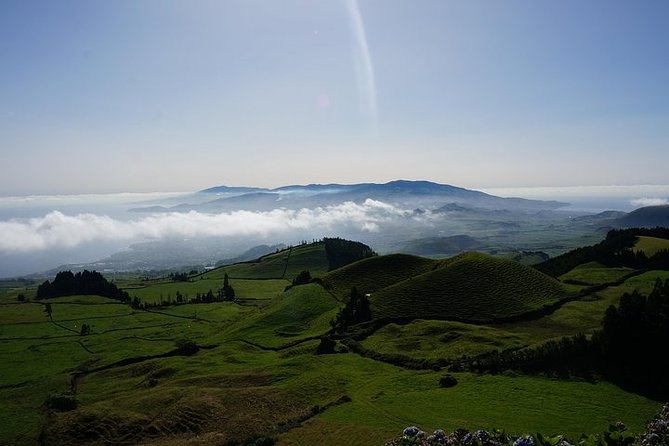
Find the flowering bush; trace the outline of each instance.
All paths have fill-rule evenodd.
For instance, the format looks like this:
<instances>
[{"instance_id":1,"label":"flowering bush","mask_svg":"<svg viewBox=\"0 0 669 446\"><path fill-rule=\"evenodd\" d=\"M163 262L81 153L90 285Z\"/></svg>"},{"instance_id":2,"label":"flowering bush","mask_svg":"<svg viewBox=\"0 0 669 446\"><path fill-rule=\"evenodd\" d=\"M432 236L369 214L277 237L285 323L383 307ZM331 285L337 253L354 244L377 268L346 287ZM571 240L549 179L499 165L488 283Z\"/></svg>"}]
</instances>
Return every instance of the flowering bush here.
<instances>
[{"instance_id":1,"label":"flowering bush","mask_svg":"<svg viewBox=\"0 0 669 446\"><path fill-rule=\"evenodd\" d=\"M645 432L639 437L639 443L643 446L664 446L669 445L669 404L665 404L658 416L647 424Z\"/></svg>"},{"instance_id":2,"label":"flowering bush","mask_svg":"<svg viewBox=\"0 0 669 446\"><path fill-rule=\"evenodd\" d=\"M669 446L669 403L662 408L658 416L647 424L645 431L640 435L636 437L628 431L624 423L617 423L609 427L608 431L600 434L582 435L577 443L572 443L561 435L550 437L546 437L540 434L517 436L511 436L500 430L487 431L479 430L472 432L463 429L459 429L449 433L439 429L428 435L417 426L406 427L403 431L402 436L386 443L385 446Z\"/></svg>"}]
</instances>

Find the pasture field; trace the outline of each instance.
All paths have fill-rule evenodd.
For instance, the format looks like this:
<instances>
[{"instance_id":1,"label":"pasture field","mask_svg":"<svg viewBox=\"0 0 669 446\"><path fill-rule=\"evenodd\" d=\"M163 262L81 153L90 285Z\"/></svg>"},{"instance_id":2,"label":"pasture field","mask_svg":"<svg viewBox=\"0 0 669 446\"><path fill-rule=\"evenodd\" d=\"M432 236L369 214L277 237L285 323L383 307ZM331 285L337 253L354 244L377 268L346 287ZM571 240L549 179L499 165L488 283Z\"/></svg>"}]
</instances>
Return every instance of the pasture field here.
<instances>
[{"instance_id":1,"label":"pasture field","mask_svg":"<svg viewBox=\"0 0 669 446\"><path fill-rule=\"evenodd\" d=\"M617 281L636 270L626 267L606 267L595 262L589 262L573 269L559 278L563 282L589 286L598 285Z\"/></svg>"},{"instance_id":2,"label":"pasture field","mask_svg":"<svg viewBox=\"0 0 669 446\"><path fill-rule=\"evenodd\" d=\"M391 324L386 325L364 341L363 346L374 351L386 354L399 354L416 359L454 359L467 355L472 356L498 350L504 350L510 348L519 348L527 346L529 341L528 336L515 333L491 326L474 325L450 321L415 320L405 325Z\"/></svg>"},{"instance_id":3,"label":"pasture field","mask_svg":"<svg viewBox=\"0 0 669 446\"><path fill-rule=\"evenodd\" d=\"M561 305L544 316L500 324L472 324L426 318L430 313L443 319L481 312L491 316L522 314L580 291L512 261L470 254L442 261L409 256L383 256L364 260L328 273L323 253L310 244L291 264L286 251L267 256L258 262L233 265L192 277L190 282L128 280L126 290L148 304L160 302L160 296L204 292L214 285L220 289L226 271L240 301L158 306L143 310L99 296L73 296L50 299L51 315L47 315L45 302L16 302L19 291L32 298L35 290L22 284L7 284L0 295L0 444L24 445L89 444L200 445L237 444L255 436L275 437L279 446L380 445L414 423L424 429L501 428L513 433L563 433L576 440L581 432L598 432L619 420L638 433L662 404L609 384L526 376L453 373L459 384L446 390L437 384L447 370L411 370L340 349L338 353L317 355L316 351L353 285L371 294L373 317L390 315L422 317L403 324L387 323L360 343L370 351L419 359L451 359L536 344L553 338L596 330L607 307L617 303L622 293L636 289L648 293L657 278L669 279L668 271L651 271ZM624 276L624 270L603 272L600 265L587 265L569 273L595 282ZM49 410L45 402L55 394L76 398L78 407L67 411ZM303 268L323 277L325 286L315 283L284 289ZM191 340L200 347L196 352L176 349L178 340ZM90 326L90 335L80 335L82 324ZM476 303L472 290L487 300ZM412 291L405 300L403 290Z\"/></svg>"},{"instance_id":4,"label":"pasture field","mask_svg":"<svg viewBox=\"0 0 669 446\"><path fill-rule=\"evenodd\" d=\"M137 296L142 302L151 303L157 303L171 301L175 301L177 292L181 293L187 301L199 294L203 295L210 291L216 294L218 290L223 287L223 278L211 279L206 274L187 281L164 281L153 283L141 288L125 288L132 297ZM230 283L233 287L238 298L257 299L272 299L280 295L290 282L282 279L251 280L247 279L230 279Z\"/></svg>"},{"instance_id":5,"label":"pasture field","mask_svg":"<svg viewBox=\"0 0 669 446\"><path fill-rule=\"evenodd\" d=\"M633 251L636 252L642 251L647 257L651 257L659 251L664 250L669 250L669 240L661 238L656 237L644 236L639 236L634 246Z\"/></svg>"}]
</instances>

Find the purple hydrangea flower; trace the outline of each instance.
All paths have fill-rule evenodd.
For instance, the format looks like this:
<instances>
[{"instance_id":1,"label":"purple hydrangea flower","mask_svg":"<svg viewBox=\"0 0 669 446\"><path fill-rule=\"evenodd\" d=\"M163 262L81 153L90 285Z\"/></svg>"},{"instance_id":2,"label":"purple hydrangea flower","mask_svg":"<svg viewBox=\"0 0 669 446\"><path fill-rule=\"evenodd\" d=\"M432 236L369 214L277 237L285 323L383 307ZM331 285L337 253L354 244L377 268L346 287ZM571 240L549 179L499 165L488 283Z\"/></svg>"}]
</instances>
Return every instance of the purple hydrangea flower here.
<instances>
[{"instance_id":1,"label":"purple hydrangea flower","mask_svg":"<svg viewBox=\"0 0 669 446\"><path fill-rule=\"evenodd\" d=\"M443 429L438 429L434 431L432 435L436 441L443 441L446 439L446 435Z\"/></svg>"},{"instance_id":2,"label":"purple hydrangea flower","mask_svg":"<svg viewBox=\"0 0 669 446\"><path fill-rule=\"evenodd\" d=\"M535 446L534 439L530 436L529 435L524 437L520 437L514 441L513 446Z\"/></svg>"},{"instance_id":3,"label":"purple hydrangea flower","mask_svg":"<svg viewBox=\"0 0 669 446\"><path fill-rule=\"evenodd\" d=\"M418 427L414 426L406 427L403 431L403 435L409 437L414 437L418 436L419 433L422 432Z\"/></svg>"}]
</instances>

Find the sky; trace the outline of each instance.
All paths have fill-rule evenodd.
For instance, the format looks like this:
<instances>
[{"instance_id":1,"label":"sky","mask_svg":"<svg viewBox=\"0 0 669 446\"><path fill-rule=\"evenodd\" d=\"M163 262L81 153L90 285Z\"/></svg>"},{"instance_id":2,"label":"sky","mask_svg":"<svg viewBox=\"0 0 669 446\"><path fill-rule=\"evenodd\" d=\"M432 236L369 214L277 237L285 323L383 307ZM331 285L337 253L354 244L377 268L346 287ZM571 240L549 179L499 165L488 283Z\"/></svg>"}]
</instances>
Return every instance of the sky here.
<instances>
[{"instance_id":1,"label":"sky","mask_svg":"<svg viewBox=\"0 0 669 446\"><path fill-rule=\"evenodd\" d=\"M289 184L379 182L397 179L424 179L471 188L668 184L669 152L669 3L665 1L400 0L247 0L193 1L121 0L111 1L65 0L61 1L3 0L0 5L0 195L186 191L224 184L271 187Z\"/></svg>"}]
</instances>

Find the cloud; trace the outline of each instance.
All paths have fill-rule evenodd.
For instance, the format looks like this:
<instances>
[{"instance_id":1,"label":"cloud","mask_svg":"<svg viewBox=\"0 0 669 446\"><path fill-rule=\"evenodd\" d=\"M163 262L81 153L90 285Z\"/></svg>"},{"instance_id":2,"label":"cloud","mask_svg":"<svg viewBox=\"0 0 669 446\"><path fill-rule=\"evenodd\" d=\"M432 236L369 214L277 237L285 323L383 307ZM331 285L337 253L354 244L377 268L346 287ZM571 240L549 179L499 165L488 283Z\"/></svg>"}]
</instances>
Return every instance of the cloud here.
<instances>
[{"instance_id":1,"label":"cloud","mask_svg":"<svg viewBox=\"0 0 669 446\"><path fill-rule=\"evenodd\" d=\"M656 206L661 205L665 205L669 204L668 200L664 198L651 198L648 197L644 198L633 199L630 203L635 207Z\"/></svg>"},{"instance_id":2,"label":"cloud","mask_svg":"<svg viewBox=\"0 0 669 446\"><path fill-rule=\"evenodd\" d=\"M197 212L156 214L132 220L121 220L102 215L87 213L67 215L55 210L39 218L0 220L0 252L27 252L44 250L54 247L74 247L85 243L108 240L159 239L169 237L254 236L265 236L269 234L318 229L330 229L336 225L372 232L378 231L381 224L395 217L408 216L410 212L382 202L369 199L361 204L347 202L330 206L296 210L280 209L264 212L238 211L216 214L210 214Z\"/></svg>"}]
</instances>

